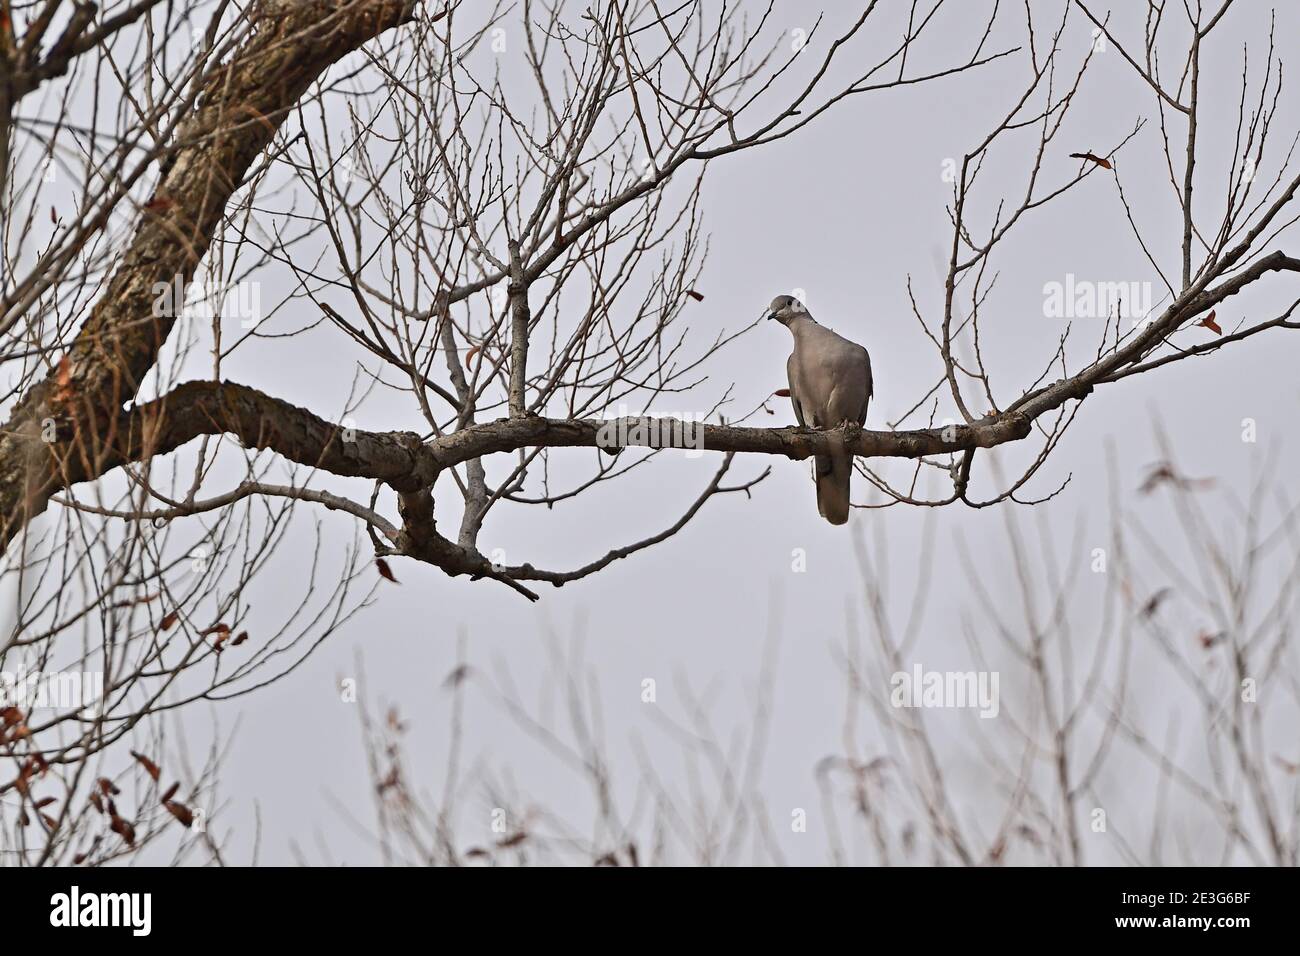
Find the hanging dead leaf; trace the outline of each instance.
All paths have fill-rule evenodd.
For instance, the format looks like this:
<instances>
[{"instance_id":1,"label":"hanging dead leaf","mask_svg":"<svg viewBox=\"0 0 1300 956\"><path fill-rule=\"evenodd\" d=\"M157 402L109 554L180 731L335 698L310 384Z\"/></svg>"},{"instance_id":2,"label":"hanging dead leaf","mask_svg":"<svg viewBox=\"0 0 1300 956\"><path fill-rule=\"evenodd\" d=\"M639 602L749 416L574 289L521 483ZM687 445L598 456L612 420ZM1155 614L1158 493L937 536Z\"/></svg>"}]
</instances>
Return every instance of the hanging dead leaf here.
<instances>
[{"instance_id":1,"label":"hanging dead leaf","mask_svg":"<svg viewBox=\"0 0 1300 956\"><path fill-rule=\"evenodd\" d=\"M223 623L210 627L201 632L201 636L215 635L214 650L219 653L223 650L223 644L229 638L231 631L229 625Z\"/></svg>"},{"instance_id":2,"label":"hanging dead leaf","mask_svg":"<svg viewBox=\"0 0 1300 956\"><path fill-rule=\"evenodd\" d=\"M168 803L176 793L180 785L179 782L175 782L166 790L160 799L160 803L164 804Z\"/></svg>"},{"instance_id":3,"label":"hanging dead leaf","mask_svg":"<svg viewBox=\"0 0 1300 956\"><path fill-rule=\"evenodd\" d=\"M0 711L0 718L6 727L14 726L23 722L23 715L19 708L11 705Z\"/></svg>"},{"instance_id":4,"label":"hanging dead leaf","mask_svg":"<svg viewBox=\"0 0 1300 956\"><path fill-rule=\"evenodd\" d=\"M1090 152L1076 153L1070 154L1070 158L1075 158L1090 161L1103 168L1108 169L1112 169L1112 165L1110 161L1089 151Z\"/></svg>"},{"instance_id":5,"label":"hanging dead leaf","mask_svg":"<svg viewBox=\"0 0 1300 956\"><path fill-rule=\"evenodd\" d=\"M20 723L11 730L5 740L6 743L13 743L21 739L29 737L31 732L27 725Z\"/></svg>"},{"instance_id":6,"label":"hanging dead leaf","mask_svg":"<svg viewBox=\"0 0 1300 956\"><path fill-rule=\"evenodd\" d=\"M187 828L192 826L194 818L191 810L183 804L175 801L165 801L164 805L169 812L180 822Z\"/></svg>"},{"instance_id":7,"label":"hanging dead leaf","mask_svg":"<svg viewBox=\"0 0 1300 956\"><path fill-rule=\"evenodd\" d=\"M57 797L50 796L37 801L34 805L37 809L41 809L54 803L57 801Z\"/></svg>"},{"instance_id":8,"label":"hanging dead leaf","mask_svg":"<svg viewBox=\"0 0 1300 956\"><path fill-rule=\"evenodd\" d=\"M129 847L134 847L135 843L135 831L133 826L127 821L119 816L114 815L110 823L110 829L122 837Z\"/></svg>"},{"instance_id":9,"label":"hanging dead leaf","mask_svg":"<svg viewBox=\"0 0 1300 956\"><path fill-rule=\"evenodd\" d=\"M519 831L515 833L505 837L497 842L498 848L510 848L521 844L527 840L530 835L525 831Z\"/></svg>"},{"instance_id":10,"label":"hanging dead leaf","mask_svg":"<svg viewBox=\"0 0 1300 956\"><path fill-rule=\"evenodd\" d=\"M104 804L98 791L92 791L90 795L90 802L97 812L102 814L104 811Z\"/></svg>"},{"instance_id":11,"label":"hanging dead leaf","mask_svg":"<svg viewBox=\"0 0 1300 956\"><path fill-rule=\"evenodd\" d=\"M106 796L120 794L120 790L110 779L101 777L97 781L100 791Z\"/></svg>"},{"instance_id":12,"label":"hanging dead leaf","mask_svg":"<svg viewBox=\"0 0 1300 956\"><path fill-rule=\"evenodd\" d=\"M467 368L471 368L473 359L481 350L481 346L477 345L470 348L467 352L465 358L465 363Z\"/></svg>"},{"instance_id":13,"label":"hanging dead leaf","mask_svg":"<svg viewBox=\"0 0 1300 956\"><path fill-rule=\"evenodd\" d=\"M60 360L56 371L54 402L59 405L68 404L72 398L72 363L69 355L64 355Z\"/></svg>"},{"instance_id":14,"label":"hanging dead leaf","mask_svg":"<svg viewBox=\"0 0 1300 956\"><path fill-rule=\"evenodd\" d=\"M1212 310L1207 316L1197 322L1198 325L1208 328L1217 335L1222 335L1222 330L1215 319L1216 315L1216 311Z\"/></svg>"},{"instance_id":15,"label":"hanging dead leaf","mask_svg":"<svg viewBox=\"0 0 1300 956\"><path fill-rule=\"evenodd\" d=\"M685 291L687 295L696 301L704 301L704 295L693 289L689 289Z\"/></svg>"},{"instance_id":16,"label":"hanging dead leaf","mask_svg":"<svg viewBox=\"0 0 1300 956\"><path fill-rule=\"evenodd\" d=\"M143 766L151 778L156 782L160 779L160 768L154 762L144 755L133 750L129 752L133 758Z\"/></svg>"},{"instance_id":17,"label":"hanging dead leaf","mask_svg":"<svg viewBox=\"0 0 1300 956\"><path fill-rule=\"evenodd\" d=\"M241 645L243 643L247 640L249 635L247 631L241 631L231 643L232 647Z\"/></svg>"},{"instance_id":18,"label":"hanging dead leaf","mask_svg":"<svg viewBox=\"0 0 1300 956\"><path fill-rule=\"evenodd\" d=\"M376 567L382 577L391 582L401 584L394 575L386 560L379 557L376 561Z\"/></svg>"},{"instance_id":19,"label":"hanging dead leaf","mask_svg":"<svg viewBox=\"0 0 1300 956\"><path fill-rule=\"evenodd\" d=\"M175 625L178 619L178 612L174 610L165 615L162 619L159 626L160 631L165 632Z\"/></svg>"}]
</instances>

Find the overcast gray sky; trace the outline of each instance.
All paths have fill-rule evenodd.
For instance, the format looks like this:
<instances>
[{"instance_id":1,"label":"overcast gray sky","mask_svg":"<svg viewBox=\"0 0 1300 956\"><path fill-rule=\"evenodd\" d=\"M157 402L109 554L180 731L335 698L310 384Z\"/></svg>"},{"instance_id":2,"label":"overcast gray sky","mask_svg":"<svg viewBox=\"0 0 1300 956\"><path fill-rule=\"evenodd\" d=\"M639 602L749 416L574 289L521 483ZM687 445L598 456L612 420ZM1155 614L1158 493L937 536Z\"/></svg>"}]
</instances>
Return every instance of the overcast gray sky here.
<instances>
[{"instance_id":1,"label":"overcast gray sky","mask_svg":"<svg viewBox=\"0 0 1300 956\"><path fill-rule=\"evenodd\" d=\"M375 603L320 646L300 670L266 690L188 717L197 732L215 722L237 742L224 763L217 830L233 827L232 859L246 859L259 824L261 862L313 861L374 863L378 850L338 809L348 806L367 827L374 819L356 706L341 701L337 683L365 659L365 697L397 706L408 723L408 771L432 793L441 793L452 697L439 686L455 665L458 633L475 669L509 668L526 701L544 706L564 690L547 671L547 634L566 647L580 640L582 668L595 682L619 795L629 808L639 780L638 745L687 803L690 791L681 748L658 717L684 717L688 688L705 696L722 741L750 725L765 638L777 640L775 705L760 785L780 847L792 862L825 863L827 834L813 770L844 743L845 679L837 648L868 635L855 537L888 547L891 616L903 620L912 602L923 528L930 522L936 543L920 640L909 659L935 671L972 667L966 632L983 639L997 667L998 645L955 545L964 539L1001 605L1015 599L999 507L856 511L848 528L830 527L818 517L805 463L740 457L732 471L739 478L774 469L751 495L717 497L680 535L531 605L498 584L451 579L432 567L394 561L400 586L382 586ZM867 427L884 428L914 404L942 371L911 313L905 284L911 275L920 308L933 320L942 304L940 265L950 241L944 162L969 150L1016 101L1028 72L1016 57L955 78L848 100L793 137L719 161L706 175L703 206L711 247L690 325L700 342L750 322L774 295L802 289L814 318L869 349L877 383ZM1152 425L1162 423L1184 472L1218 479L1214 494L1245 490L1271 452L1286 476L1298 466L1292 428L1299 390L1292 342L1280 332L1097 390L1027 494L1047 494L1068 477L1066 489L1042 508L1020 510L1028 529L1040 520L1062 565L1107 544L1106 448L1113 445L1124 502L1172 540L1173 526L1159 499L1134 495L1157 451ZM1055 348L1065 322L1044 314L1044 285L1074 276L1091 282L1160 282L1130 232L1109 176L1098 175L1028 218L996 260L1001 275L983 314L983 352L1004 406L1033 381ZM567 568L664 527L710 480L716 461L678 456L550 510L495 510L480 543L541 566ZM1174 272L1181 227L1164 164L1153 96L1116 51L1098 53L1064 133L1043 168L1046 182L1063 181L1078 167L1066 152L1110 149L1143 117L1149 123L1119 156L1125 189L1163 267ZM586 826L590 790L471 681L467 695L465 757L529 802L561 810L574 825ZM1208 60L1202 105L1204 202L1217 211L1233 140L1242 42L1262 63L1270 7L1250 0L1233 9ZM227 374L324 413L343 402L356 355L328 328L307 344L297 338L245 350ZM743 414L784 383L789 334L768 322L733 343L711 365L709 386L658 410L705 408L734 382L732 413ZM967 712L935 723L967 819L979 833L996 828L970 741L979 717ZM1119 759L1099 779L1109 810L1139 835L1149 827L1154 778ZM915 68L965 60L980 31L985 5L962 3L931 37ZM1030 141L1022 138L989 161L975 218L986 224L997 196L1021 194ZM257 586L256 608L273 619L277 600L300 581L310 520ZM1140 690L1160 740L1186 710L1185 693L1139 668ZM1297 280L1285 275L1219 309L1223 327L1290 303ZM1068 608L1079 641L1089 639L1104 581L1085 572ZM490 800L480 786L461 801L458 824L466 843L490 839ZM895 1L860 46L875 50L895 41L909 5ZM773 21L788 32L811 27L812 4L778 3ZM1072 14L1063 61L1075 66L1093 41L1081 17ZM1004 10L989 48L1023 42L1023 16ZM1094 347L1101 319L1075 319L1074 366ZM1274 123L1279 146L1300 126L1295 104L1284 97ZM397 427L378 398L355 415L361 428ZM814 52L846 25L855 4L834 4ZM1138 40L1137 4L1114 4L1118 35ZM322 512L323 527L340 542L351 538L351 518ZM1286 3L1278 11L1278 37L1295 37L1300 11ZM1114 844L1101 837L1087 848L1090 863L1120 860ZM883 752L866 714L857 731L864 752ZM760 424L792 424L788 403L776 400ZM976 492L989 490L990 455L976 458ZM1195 765L1195 733L1185 733L1170 745ZM808 833L790 831L793 808L808 810ZM1240 440L1244 418L1257 421L1258 442ZM640 699L645 678L657 681L657 703ZM1000 689L1008 701L1030 691L1011 680ZM1060 5L1035 3L1046 25ZM806 552L806 572L791 568L796 548ZM517 45L498 55L508 75ZM1010 469L1028 450L1005 454ZM868 499L859 476L853 500Z\"/></svg>"}]
</instances>

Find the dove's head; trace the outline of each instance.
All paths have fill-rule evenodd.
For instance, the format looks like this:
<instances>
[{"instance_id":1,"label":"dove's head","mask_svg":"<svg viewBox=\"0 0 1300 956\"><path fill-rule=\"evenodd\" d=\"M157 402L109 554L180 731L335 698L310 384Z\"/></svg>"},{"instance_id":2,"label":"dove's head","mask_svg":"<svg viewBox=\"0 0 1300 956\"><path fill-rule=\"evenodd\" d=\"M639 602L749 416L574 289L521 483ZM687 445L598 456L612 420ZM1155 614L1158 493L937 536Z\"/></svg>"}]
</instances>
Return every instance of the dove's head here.
<instances>
[{"instance_id":1,"label":"dove's head","mask_svg":"<svg viewBox=\"0 0 1300 956\"><path fill-rule=\"evenodd\" d=\"M773 299L764 314L766 319L775 319L783 324L788 326L793 319L802 316L808 316L807 308L801 301L790 295L780 295Z\"/></svg>"}]
</instances>

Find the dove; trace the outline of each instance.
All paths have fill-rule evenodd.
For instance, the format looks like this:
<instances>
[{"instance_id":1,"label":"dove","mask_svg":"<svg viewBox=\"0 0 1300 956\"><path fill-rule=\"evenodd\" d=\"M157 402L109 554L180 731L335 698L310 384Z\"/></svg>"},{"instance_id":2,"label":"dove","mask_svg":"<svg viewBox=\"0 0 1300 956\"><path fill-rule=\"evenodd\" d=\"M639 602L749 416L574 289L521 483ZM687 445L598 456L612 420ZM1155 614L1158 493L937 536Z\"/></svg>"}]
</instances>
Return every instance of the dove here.
<instances>
[{"instance_id":1,"label":"dove","mask_svg":"<svg viewBox=\"0 0 1300 956\"><path fill-rule=\"evenodd\" d=\"M872 392L872 378L869 356L866 349L816 322L803 304L792 296L782 295L772 300L764 315L785 325L793 335L794 349L787 362L789 389L795 416L800 426L821 429L834 429L846 424L864 425ZM819 514L835 526L847 523L853 456L841 443L839 450L816 456L814 473Z\"/></svg>"}]
</instances>

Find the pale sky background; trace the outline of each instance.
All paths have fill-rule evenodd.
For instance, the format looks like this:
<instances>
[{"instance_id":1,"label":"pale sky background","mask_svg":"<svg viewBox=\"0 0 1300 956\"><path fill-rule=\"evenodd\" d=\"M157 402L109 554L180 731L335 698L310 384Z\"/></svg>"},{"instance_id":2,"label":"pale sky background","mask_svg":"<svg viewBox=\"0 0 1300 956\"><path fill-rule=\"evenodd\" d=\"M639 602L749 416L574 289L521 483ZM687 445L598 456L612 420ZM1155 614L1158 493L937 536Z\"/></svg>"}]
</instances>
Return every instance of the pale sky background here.
<instances>
[{"instance_id":1,"label":"pale sky background","mask_svg":"<svg viewBox=\"0 0 1300 956\"><path fill-rule=\"evenodd\" d=\"M964 626L1001 654L955 546L964 539L1001 607L1017 599L1006 556L1002 509L855 511L850 527L832 528L818 517L806 464L740 456L731 471L736 480L774 469L752 494L716 497L677 537L560 591L543 585L536 606L493 582L449 578L433 567L393 560L400 586L381 586L375 603L323 643L298 671L268 689L188 715L195 744L214 726L236 735L221 774L217 831L231 831L227 860L247 863L260 826L260 863L376 863L377 849L338 809L374 826L357 706L341 702L337 683L364 660L363 694L379 713L393 703L407 722L407 768L420 788L441 793L452 697L440 685L456 664L457 633L464 633L471 667L507 667L530 705L564 692L547 669L547 635L566 647L580 639L583 674L596 686L618 793L626 814L639 781L638 745L683 798L689 794L681 749L651 711L683 719L687 687L705 695L722 741L749 726L766 635L777 635L775 706L760 787L783 851L791 862L826 863L826 828L813 772L820 759L842 751L845 683L838 652L850 638L868 642L855 535L888 544L892 617L903 620L912 601L922 529L932 522L936 549L919 645L910 658L931 671L972 667ZM1027 76L1025 61L1015 57L955 78L848 100L791 138L717 162L705 177L703 210L711 248L689 324L701 341L748 323L774 295L801 288L816 319L869 348L876 378L867 427L883 428L916 402L940 374L937 356L911 316L905 285L909 274L927 319L938 317L942 291L937 265L950 243L943 161L971 148L1014 103ZM1086 570L1091 549L1107 545L1106 446L1114 444L1123 502L1171 542L1174 529L1160 497L1134 494L1154 460L1153 423L1161 421L1185 474L1216 477L1219 490L1244 495L1270 452L1288 476L1300 465L1291 428L1300 395L1293 341L1281 331L1096 391L1027 494L1041 496L1071 475L1070 486L1044 507L1019 509L1026 530L1042 519L1058 562L1085 561L1069 610L1076 641L1089 641L1104 581ZM1037 376L1064 327L1043 311L1043 284L1066 279L1160 284L1129 230L1109 174L1097 175L1026 219L994 261L1002 276L984 311L984 354L1004 406ZM553 509L497 508L482 531L481 546L542 567L569 568L669 525L710 479L718 460L671 458ZM1117 161L1136 214L1167 273L1176 273L1180 224L1165 171L1153 96L1115 50L1099 52L1043 171L1044 184L1061 182L1078 168L1068 152L1111 149L1142 116L1150 121ZM463 767L475 763L527 803L552 808L583 830L591 789L510 720L476 681L468 686ZM1248 41L1254 83L1266 49L1269 5L1244 0L1231 12L1206 60L1201 191L1208 226L1217 225L1235 125L1242 42ZM336 331L309 340L270 341L242 350L225 374L327 415L345 400L356 355ZM709 367L711 384L695 398L666 398L665 412L704 406L734 382L733 414L746 412L784 382L789 335L767 322L728 347ZM352 540L353 519L303 506L292 540L256 585L254 609L270 623L300 581L313 518L339 543ZM934 720L948 773L973 832L993 832L971 735L978 717L967 713ZM1155 798L1149 767L1119 759L1100 776L1105 805L1117 829L1144 837ZM929 36L915 68L968 58L986 5L960 3ZM985 226L996 197L1021 195L1030 139L1022 136L989 160L974 220ZM1158 739L1183 721L1185 693L1139 665L1133 689ZM1272 316L1299 294L1296 276L1284 275L1218 309L1221 326ZM480 785L462 795L457 823L463 845L488 840L491 802ZM1270 178L1300 119L1284 92L1264 170ZM1059 83L1071 78L1092 37L1081 16L1072 13ZM857 49L894 44L908 4L893 2ZM787 31L812 26L811 5L779 2L772 22ZM1071 368L1094 348L1102 319L1076 319ZM1006 8L988 48L1023 42L1023 14ZM1114 26L1132 45L1141 44L1137 4L1115 3ZM811 52L819 55L857 5L835 4ZM359 428L397 428L384 399L355 414ZM1277 37L1296 37L1300 10L1287 3L1278 8ZM1119 860L1114 845L1099 835L1085 849L1089 863ZM778 399L752 424L792 424L788 402ZM1171 746L1194 766L1196 733L1189 722ZM975 494L989 492L990 455L977 457ZM867 715L858 726L864 753L882 752ZM1004 708L1029 693L1004 674ZM808 810L808 833L790 832L791 809ZM1044 28L1057 20L1060 5L1035 3ZM657 681L657 704L641 702L641 681ZM1242 419L1257 421L1258 442L1241 441ZM807 572L792 571L793 549L807 552ZM1300 239L1271 246L1300 255ZM1202 341L1204 329L1184 332L1180 341ZM853 500L867 496L859 476Z\"/></svg>"}]
</instances>

